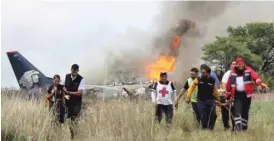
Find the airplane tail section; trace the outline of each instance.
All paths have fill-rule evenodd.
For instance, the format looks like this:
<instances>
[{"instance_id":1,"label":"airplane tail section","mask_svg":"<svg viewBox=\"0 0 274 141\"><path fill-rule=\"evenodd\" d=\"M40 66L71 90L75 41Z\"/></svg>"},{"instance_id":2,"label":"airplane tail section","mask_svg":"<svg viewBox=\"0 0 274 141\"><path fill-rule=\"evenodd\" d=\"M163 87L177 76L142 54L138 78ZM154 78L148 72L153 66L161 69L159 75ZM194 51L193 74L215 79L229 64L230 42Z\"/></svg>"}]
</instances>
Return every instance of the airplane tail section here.
<instances>
[{"instance_id":1,"label":"airplane tail section","mask_svg":"<svg viewBox=\"0 0 274 141\"><path fill-rule=\"evenodd\" d=\"M41 88L42 87L47 86L52 83L52 78L49 78L47 77L40 71L34 66L25 58L17 51L10 51L12 52L7 52L7 55L11 64L13 70L17 80L20 87L21 88L29 89L34 87L37 86Z\"/></svg>"}]
</instances>

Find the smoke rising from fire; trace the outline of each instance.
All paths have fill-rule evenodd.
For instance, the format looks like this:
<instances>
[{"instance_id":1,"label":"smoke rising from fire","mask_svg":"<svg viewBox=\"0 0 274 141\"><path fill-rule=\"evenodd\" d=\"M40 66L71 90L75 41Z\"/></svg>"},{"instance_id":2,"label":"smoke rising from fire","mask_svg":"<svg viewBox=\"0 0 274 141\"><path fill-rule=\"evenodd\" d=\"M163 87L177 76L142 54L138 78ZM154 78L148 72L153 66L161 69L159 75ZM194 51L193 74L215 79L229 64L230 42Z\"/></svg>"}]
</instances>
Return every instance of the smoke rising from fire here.
<instances>
[{"instance_id":1,"label":"smoke rising from fire","mask_svg":"<svg viewBox=\"0 0 274 141\"><path fill-rule=\"evenodd\" d=\"M188 70L192 67L198 67L200 61L200 57L202 53L201 48L203 44L202 42L207 33L206 34L205 25L211 20L220 15L225 11L228 2L205 2L207 1L199 2L192 2L188 1L186 2L162 2L162 15L159 15L158 19L160 24L158 25L159 29L163 31L158 35L165 39L166 44L160 48L166 52L167 44L171 42L169 39L175 36L180 36L181 41L178 49L174 55L176 56L176 62L175 66L176 66L175 72L171 74L171 78L177 82L181 83L187 75ZM173 48L168 48L171 50ZM159 46L156 47L159 49Z\"/></svg>"},{"instance_id":2,"label":"smoke rising from fire","mask_svg":"<svg viewBox=\"0 0 274 141\"><path fill-rule=\"evenodd\" d=\"M185 1L180 1L176 2L161 2L161 6L159 14L155 18L153 29L148 29L147 35L142 33L132 36L132 32L126 36L133 38L132 43L138 45L138 47L131 48L130 44L126 50L119 50L120 53L115 52L110 58L108 70L111 70L108 76L113 75L121 74L124 72L137 74L141 76L145 76L146 71L145 69L147 65L155 63L161 55L172 55L176 57L175 68L175 72L169 74L170 79L182 84L188 75L188 71L193 67L199 68L200 64L204 62L200 59L203 54L201 49L204 44L214 40L214 36L221 36L226 35L226 28L230 25L235 26L251 22L259 21L268 22L273 22L273 18L272 13L274 13L273 2L229 2L225 1L219 2L210 1L212 2L203 1L199 2ZM172 48L172 42L175 36L180 35L180 43L177 51ZM119 44L123 44L121 41Z\"/></svg>"},{"instance_id":3,"label":"smoke rising from fire","mask_svg":"<svg viewBox=\"0 0 274 141\"><path fill-rule=\"evenodd\" d=\"M175 68L176 66L175 73L170 73L170 79L175 81L182 85L185 79L188 75L189 70L193 67L199 68L201 63L205 63L200 59L203 54L201 49L205 44L214 40L216 36L222 36L226 35L226 28L230 25L235 26L242 25L248 22L273 22L274 18L270 14L274 12L274 2L235 2L221 1L217 2L213 1L209 2L205 1L196 2L192 1L185 2L162 2L162 10L157 20L158 26L158 36L166 37L166 39L170 36L174 36L174 32L181 35L181 41L177 55L176 60ZM188 24L194 26L190 30L191 26L186 26L188 22L181 22L185 20L189 21L194 23L192 24ZM179 31L176 27L181 27ZM171 41L166 40L167 44ZM189 27L189 28L181 28L183 27ZM188 29L190 31L185 32ZM165 46L161 46L164 48Z\"/></svg>"}]
</instances>

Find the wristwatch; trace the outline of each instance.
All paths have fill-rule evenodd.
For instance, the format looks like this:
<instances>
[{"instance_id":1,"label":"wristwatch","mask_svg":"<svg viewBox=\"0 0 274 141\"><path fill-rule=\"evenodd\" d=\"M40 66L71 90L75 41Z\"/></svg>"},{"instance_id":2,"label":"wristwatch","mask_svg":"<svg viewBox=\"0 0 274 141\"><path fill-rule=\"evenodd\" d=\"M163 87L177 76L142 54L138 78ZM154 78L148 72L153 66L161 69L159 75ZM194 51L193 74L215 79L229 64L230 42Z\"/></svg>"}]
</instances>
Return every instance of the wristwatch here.
<instances>
[{"instance_id":1,"label":"wristwatch","mask_svg":"<svg viewBox=\"0 0 274 141\"><path fill-rule=\"evenodd\" d=\"M71 92L68 91L68 95L71 95Z\"/></svg>"}]
</instances>

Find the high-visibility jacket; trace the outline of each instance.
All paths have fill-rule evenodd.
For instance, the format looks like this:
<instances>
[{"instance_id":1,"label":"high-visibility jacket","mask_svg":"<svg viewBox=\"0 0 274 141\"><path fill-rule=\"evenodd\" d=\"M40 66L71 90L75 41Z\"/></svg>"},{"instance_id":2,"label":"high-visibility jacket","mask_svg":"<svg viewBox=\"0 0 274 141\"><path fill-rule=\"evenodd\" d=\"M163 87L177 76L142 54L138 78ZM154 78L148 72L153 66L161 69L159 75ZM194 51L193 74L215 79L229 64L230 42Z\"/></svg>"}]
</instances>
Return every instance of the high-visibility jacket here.
<instances>
[{"instance_id":1,"label":"high-visibility jacket","mask_svg":"<svg viewBox=\"0 0 274 141\"><path fill-rule=\"evenodd\" d=\"M193 92L191 96L191 102L197 102L197 97L198 87L196 87ZM193 84L194 80L192 78L188 78L187 81L188 81L188 85L189 87Z\"/></svg>"},{"instance_id":2,"label":"high-visibility jacket","mask_svg":"<svg viewBox=\"0 0 274 141\"><path fill-rule=\"evenodd\" d=\"M245 66L244 69L243 77L244 83L245 91L247 95L247 97L250 97L254 95L253 81L258 85L262 85L262 82L258 74L251 68L247 66ZM227 94L226 97L228 100L230 97L234 97L236 90L236 79L237 77L236 68L233 68L229 77L226 87Z\"/></svg>"}]
</instances>

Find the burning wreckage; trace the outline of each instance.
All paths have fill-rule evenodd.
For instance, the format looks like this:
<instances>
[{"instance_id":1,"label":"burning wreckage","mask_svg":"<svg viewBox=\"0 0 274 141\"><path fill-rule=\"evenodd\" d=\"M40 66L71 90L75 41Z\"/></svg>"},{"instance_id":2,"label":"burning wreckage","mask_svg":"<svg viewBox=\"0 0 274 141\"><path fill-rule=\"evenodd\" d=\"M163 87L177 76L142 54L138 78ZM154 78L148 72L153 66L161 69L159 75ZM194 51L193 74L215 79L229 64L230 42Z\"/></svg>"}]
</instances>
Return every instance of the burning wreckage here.
<instances>
[{"instance_id":1,"label":"burning wreckage","mask_svg":"<svg viewBox=\"0 0 274 141\"><path fill-rule=\"evenodd\" d=\"M146 65L146 76L147 82L133 83L122 83L119 85L113 83L113 85L99 86L95 86L87 92L87 95L90 95L92 99L100 97L102 98L119 97L123 97L128 98L131 100L141 99L145 100L149 100L152 87L153 87L153 82L159 81L160 77L160 72L174 72L176 68L175 69L175 64L176 58L179 54L179 47L181 43L181 37L186 33L195 28L195 23L189 20L182 19L177 26L172 29L164 38L159 38L155 40L155 44L154 48L158 54L156 59L153 63Z\"/></svg>"}]
</instances>

